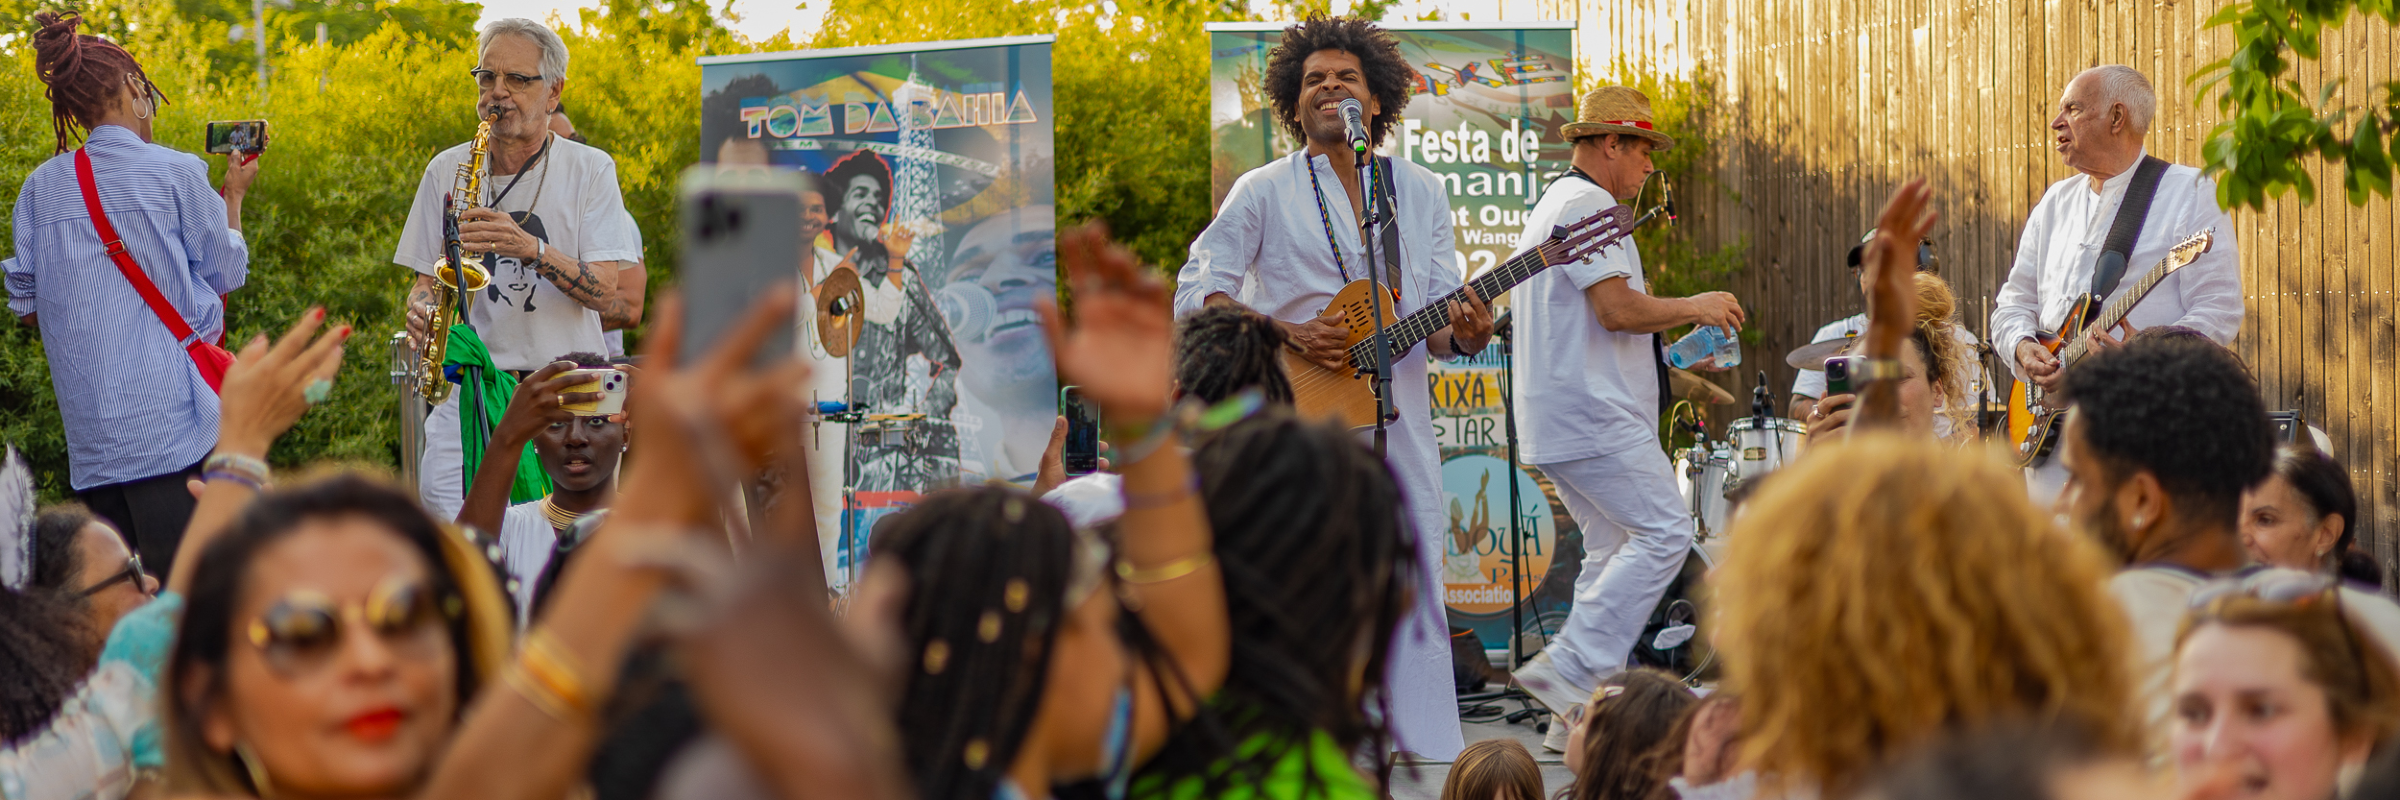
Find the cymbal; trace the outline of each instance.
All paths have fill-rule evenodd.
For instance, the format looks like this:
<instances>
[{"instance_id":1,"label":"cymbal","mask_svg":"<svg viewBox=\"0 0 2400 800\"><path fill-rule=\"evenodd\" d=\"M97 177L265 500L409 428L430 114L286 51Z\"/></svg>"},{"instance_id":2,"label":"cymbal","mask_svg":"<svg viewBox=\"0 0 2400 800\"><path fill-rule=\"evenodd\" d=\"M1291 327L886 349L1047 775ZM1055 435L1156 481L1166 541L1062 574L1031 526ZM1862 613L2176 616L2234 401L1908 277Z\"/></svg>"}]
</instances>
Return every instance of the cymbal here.
<instances>
[{"instance_id":1,"label":"cymbal","mask_svg":"<svg viewBox=\"0 0 2400 800\"><path fill-rule=\"evenodd\" d=\"M1854 335L1827 340L1806 345L1791 351L1786 358L1787 364L1797 369L1810 370L1822 370L1827 359L1843 354L1859 338Z\"/></svg>"},{"instance_id":2,"label":"cymbal","mask_svg":"<svg viewBox=\"0 0 2400 800\"><path fill-rule=\"evenodd\" d=\"M846 357L857 340L863 323L863 292L857 272L848 266L836 266L814 290L817 330L821 344L829 355L837 358Z\"/></svg>"},{"instance_id":3,"label":"cymbal","mask_svg":"<svg viewBox=\"0 0 2400 800\"><path fill-rule=\"evenodd\" d=\"M1734 396L1723 388L1688 371L1670 367L1669 372L1670 387L1675 396L1692 401L1718 405L1730 404L1735 401Z\"/></svg>"}]
</instances>

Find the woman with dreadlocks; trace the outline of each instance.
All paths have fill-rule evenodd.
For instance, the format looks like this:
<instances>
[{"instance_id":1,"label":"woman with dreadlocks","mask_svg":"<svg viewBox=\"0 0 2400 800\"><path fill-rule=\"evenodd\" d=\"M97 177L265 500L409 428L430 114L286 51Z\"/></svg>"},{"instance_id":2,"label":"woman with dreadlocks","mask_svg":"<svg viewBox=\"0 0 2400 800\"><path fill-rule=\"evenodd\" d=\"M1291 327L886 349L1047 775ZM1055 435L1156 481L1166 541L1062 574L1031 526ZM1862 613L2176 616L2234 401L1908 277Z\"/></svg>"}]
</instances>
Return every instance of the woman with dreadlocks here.
<instances>
[{"instance_id":1,"label":"woman with dreadlocks","mask_svg":"<svg viewBox=\"0 0 2400 800\"><path fill-rule=\"evenodd\" d=\"M83 502L125 536L155 575L167 574L195 501L184 486L217 441L220 407L215 388L222 362L199 366L195 359L225 357L208 344L222 340L225 326L222 295L244 285L249 254L239 228L242 200L258 169L255 153L229 158L222 193L208 184L208 167L199 158L152 143L162 96L133 57L112 41L79 32L80 16L46 11L35 16L36 67L51 102L56 154L24 180L13 217L16 257L4 263L11 313L38 327L50 365L73 365L51 375L64 423L72 487ZM84 145L69 152L78 132Z\"/></svg>"},{"instance_id":2,"label":"woman with dreadlocks","mask_svg":"<svg viewBox=\"0 0 2400 800\"><path fill-rule=\"evenodd\" d=\"M1195 456L1219 562L1223 568L1232 638L1230 671L1204 718L1181 727L1168 748L1144 770L1136 795L1165 798L1372 798L1384 794L1351 763L1353 754L1374 759L1378 779L1387 771L1392 738L1388 665L1394 638L1409 613L1417 552L1402 522L1398 485L1387 467L1342 427L1303 421L1288 411L1270 408L1205 438Z\"/></svg>"},{"instance_id":3,"label":"woman with dreadlocks","mask_svg":"<svg viewBox=\"0 0 2400 800\"><path fill-rule=\"evenodd\" d=\"M1122 797L1133 768L1163 747L1176 720L1187 718L1226 675L1228 636L1224 588L1191 467L1180 443L1181 415L1170 412L1171 321L1168 289L1093 227L1062 234L1059 251L1077 297L1076 324L1067 327L1052 306L1041 307L1059 375L1100 406L1116 447L1126 510L1113 546L1091 531L1074 529L1059 511L1019 490L991 487L940 492L879 527L855 602L859 608L897 608L905 675L898 720L908 770L924 798L1047 798L1055 785L1095 780L1109 797Z\"/></svg>"}]
</instances>

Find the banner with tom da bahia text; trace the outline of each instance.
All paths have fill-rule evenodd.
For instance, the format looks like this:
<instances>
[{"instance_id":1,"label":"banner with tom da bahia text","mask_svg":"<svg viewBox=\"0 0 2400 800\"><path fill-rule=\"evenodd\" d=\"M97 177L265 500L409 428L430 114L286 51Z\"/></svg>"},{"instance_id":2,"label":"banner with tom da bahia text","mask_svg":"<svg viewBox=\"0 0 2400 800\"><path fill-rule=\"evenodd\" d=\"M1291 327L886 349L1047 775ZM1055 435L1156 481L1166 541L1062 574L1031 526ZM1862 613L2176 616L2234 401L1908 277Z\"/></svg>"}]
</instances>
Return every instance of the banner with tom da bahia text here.
<instances>
[{"instance_id":1,"label":"banner with tom da bahia text","mask_svg":"<svg viewBox=\"0 0 2400 800\"><path fill-rule=\"evenodd\" d=\"M861 562L874 520L937 488L993 480L1030 485L1057 413L1058 386L1033 304L1056 295L1051 37L1039 36L703 58L700 161L728 168L767 164L810 172L822 203L825 230L794 264L812 293L839 268L854 271L864 299L863 320L846 358L831 355L816 331L815 314L800 314L801 349L817 361L812 390L820 403L839 402L865 417L848 425L825 421L812 432L811 472L829 578L843 586Z\"/></svg>"}]
</instances>

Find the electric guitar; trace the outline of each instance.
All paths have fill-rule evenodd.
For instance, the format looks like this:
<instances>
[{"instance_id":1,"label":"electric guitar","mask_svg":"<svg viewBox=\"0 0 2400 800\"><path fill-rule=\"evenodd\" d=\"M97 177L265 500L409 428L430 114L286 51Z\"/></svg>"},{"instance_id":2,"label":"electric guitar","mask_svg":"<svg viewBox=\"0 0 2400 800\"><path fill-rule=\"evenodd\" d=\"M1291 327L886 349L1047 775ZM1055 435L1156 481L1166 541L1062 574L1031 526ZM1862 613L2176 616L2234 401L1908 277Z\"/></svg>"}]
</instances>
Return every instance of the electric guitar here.
<instances>
[{"instance_id":1,"label":"electric guitar","mask_svg":"<svg viewBox=\"0 0 2400 800\"><path fill-rule=\"evenodd\" d=\"M2101 308L2102 299L2087 292L2075 301L2057 333L2036 333L2036 341L2059 359L2061 372L2071 368L2093 350L2094 333L2114 329L2134 307L2167 276L2197 259L2213 247L2213 228L2198 233L2171 248L2168 254L2111 304ZM2015 462L2020 468L2042 464L2053 452L2064 425L2063 401L2030 381L2022 381L2019 391L2011 395L2008 424L2016 451Z\"/></svg>"},{"instance_id":2,"label":"electric guitar","mask_svg":"<svg viewBox=\"0 0 2400 800\"><path fill-rule=\"evenodd\" d=\"M1304 418L1332 417L1357 429L1374 425L1377 406L1371 374L1376 361L1371 338L1375 329L1375 310L1369 280L1349 282L1335 295L1327 310L1340 309L1348 331L1345 341L1350 369L1334 370L1287 349L1283 363L1295 393L1295 405ZM1631 207L1620 204L1566 225L1554 227L1548 240L1467 282L1486 303L1551 265L1584 260L1625 238L1637 223ZM1397 291L1382 306L1385 331L1390 342L1390 358L1394 363L1432 333L1450 326L1449 303L1467 301L1463 287L1403 318L1396 318Z\"/></svg>"}]
</instances>

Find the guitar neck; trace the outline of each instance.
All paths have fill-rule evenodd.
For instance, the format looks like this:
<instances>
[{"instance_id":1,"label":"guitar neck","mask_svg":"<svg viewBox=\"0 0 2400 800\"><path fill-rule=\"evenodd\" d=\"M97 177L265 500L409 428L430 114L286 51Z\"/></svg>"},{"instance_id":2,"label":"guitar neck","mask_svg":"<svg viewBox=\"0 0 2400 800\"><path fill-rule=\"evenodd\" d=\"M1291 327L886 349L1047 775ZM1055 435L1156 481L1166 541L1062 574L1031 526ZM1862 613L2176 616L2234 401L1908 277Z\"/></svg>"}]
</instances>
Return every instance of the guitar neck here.
<instances>
[{"instance_id":1,"label":"guitar neck","mask_svg":"<svg viewBox=\"0 0 2400 800\"><path fill-rule=\"evenodd\" d=\"M1404 353L1434 333L1450 325L1449 305L1453 302L1465 304L1467 291L1463 288L1431 303L1386 328L1394 354ZM1551 244L1546 242L1541 246L1527 251L1467 282L1466 286L1474 289L1477 296L1487 303L1550 265L1542 255Z\"/></svg>"},{"instance_id":2,"label":"guitar neck","mask_svg":"<svg viewBox=\"0 0 2400 800\"><path fill-rule=\"evenodd\" d=\"M2173 262L2171 255L2145 273L2134 285L2106 307L2083 332L2060 353L2061 365L2074 363L2089 353L2093 332L2104 331L2114 328L2129 314L2132 309L2170 273Z\"/></svg>"}]
</instances>

